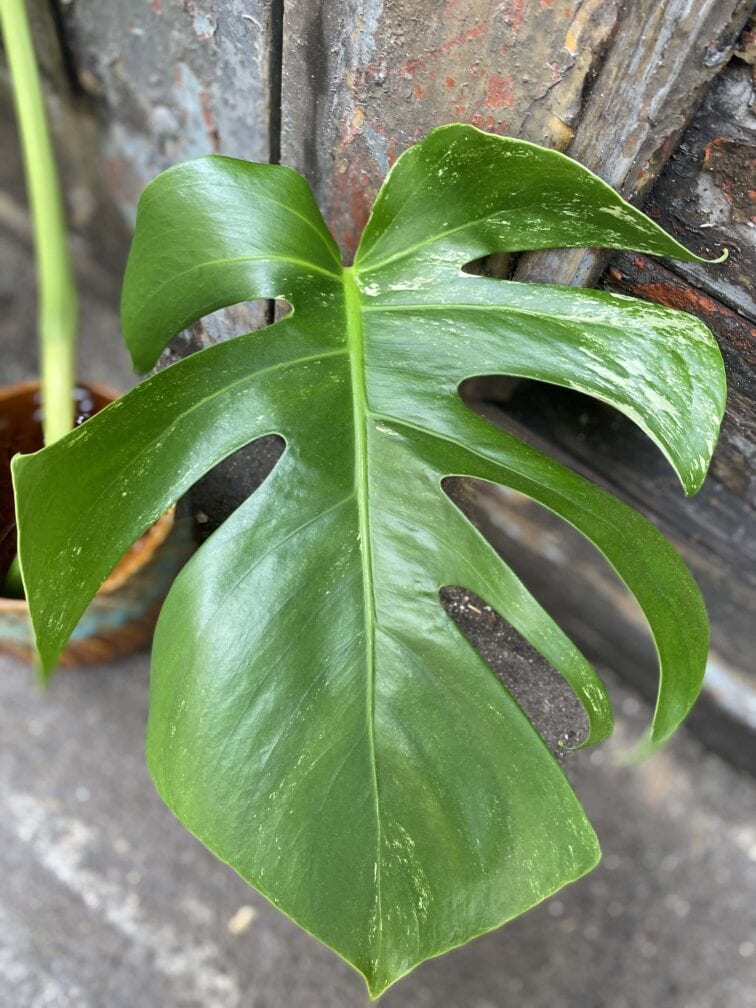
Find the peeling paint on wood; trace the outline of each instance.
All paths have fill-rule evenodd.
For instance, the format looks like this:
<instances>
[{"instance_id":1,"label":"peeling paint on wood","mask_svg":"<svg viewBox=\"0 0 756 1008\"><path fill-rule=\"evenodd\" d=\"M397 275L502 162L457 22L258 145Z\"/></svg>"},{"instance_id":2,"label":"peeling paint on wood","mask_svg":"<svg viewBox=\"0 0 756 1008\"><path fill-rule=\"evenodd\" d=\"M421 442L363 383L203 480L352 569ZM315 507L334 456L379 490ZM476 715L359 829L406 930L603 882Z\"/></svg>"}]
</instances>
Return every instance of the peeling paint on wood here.
<instances>
[{"instance_id":1,"label":"peeling paint on wood","mask_svg":"<svg viewBox=\"0 0 756 1008\"><path fill-rule=\"evenodd\" d=\"M614 43L581 112L579 124L567 152L631 199L642 195L663 168L708 83L729 59L751 9L751 0L701 0L692 4L686 0L635 0L627 5ZM527 254L518 262L516 279L586 286L596 282L609 259L609 254L579 250L562 250Z\"/></svg>"},{"instance_id":2,"label":"peeling paint on wood","mask_svg":"<svg viewBox=\"0 0 756 1008\"><path fill-rule=\"evenodd\" d=\"M616 0L548 0L532 3L521 0L436 0L420 5L402 0L378 0L312 3L296 0L286 4L283 74L284 79L282 157L309 177L328 222L348 257L353 252L375 194L391 163L402 150L441 122L461 121L563 149L570 141L580 113L582 95L611 38L622 5Z\"/></svg>"},{"instance_id":3,"label":"peeling paint on wood","mask_svg":"<svg viewBox=\"0 0 756 1008\"><path fill-rule=\"evenodd\" d=\"M705 291L756 322L756 101L752 66L736 56L713 83L691 124L646 202L645 209L677 238L697 251L717 252L727 247L730 255L726 263L713 266L693 266L675 262L672 268Z\"/></svg>"},{"instance_id":4,"label":"peeling paint on wood","mask_svg":"<svg viewBox=\"0 0 756 1008\"><path fill-rule=\"evenodd\" d=\"M735 527L756 529L756 366L756 325L659 263L640 255L624 255L617 258L605 277L605 287L621 293L626 293L693 314L702 319L717 336L725 361L728 379L728 404L717 449L712 462L709 479L718 482L741 501L722 528L722 500L718 500L718 514L704 517L714 526L709 534L715 537L723 530L730 537ZM686 502L686 511L695 512L705 497ZM728 553L723 543L724 557ZM756 552L753 559L756 571ZM665 499L664 508L670 505ZM737 565L737 555L732 558Z\"/></svg>"},{"instance_id":5,"label":"peeling paint on wood","mask_svg":"<svg viewBox=\"0 0 756 1008\"><path fill-rule=\"evenodd\" d=\"M235 0L196 4L193 0L155 0L150 5L132 0L77 0L64 8L64 21L79 84L94 94L102 130L101 142L110 184L123 214L131 222L140 189L160 171L179 160L219 151L229 155L264 161L269 158L268 93L271 25L269 0Z\"/></svg>"}]
</instances>

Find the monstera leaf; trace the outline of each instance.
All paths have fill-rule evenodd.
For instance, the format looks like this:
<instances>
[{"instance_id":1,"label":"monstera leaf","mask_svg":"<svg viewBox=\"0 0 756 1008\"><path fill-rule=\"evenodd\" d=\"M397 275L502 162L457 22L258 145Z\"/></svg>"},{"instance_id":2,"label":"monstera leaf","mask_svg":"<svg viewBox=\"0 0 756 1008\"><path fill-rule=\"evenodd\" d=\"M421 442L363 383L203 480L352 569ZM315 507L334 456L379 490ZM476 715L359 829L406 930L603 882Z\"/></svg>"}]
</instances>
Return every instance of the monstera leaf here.
<instances>
[{"instance_id":1,"label":"monstera leaf","mask_svg":"<svg viewBox=\"0 0 756 1008\"><path fill-rule=\"evenodd\" d=\"M258 298L284 298L294 310L277 324L209 348L165 369L44 452L15 460L22 566L42 663L47 673L89 600L124 550L211 466L255 438L276 432L287 448L269 478L198 551L180 574L161 613L154 644L148 736L148 762L159 791L187 828L275 904L360 970L374 996L418 963L511 919L591 868L600 856L596 837L562 771L516 703L447 616L438 599L443 585L459 585L481 596L535 646L566 679L586 709L593 743L609 734L613 720L605 691L589 663L440 488L446 476L468 476L516 489L564 518L598 546L639 601L656 640L662 679L650 738L659 744L679 725L699 691L707 650L707 622L699 592L681 560L654 527L618 500L468 410L457 391L464 378L486 372L535 378L593 395L636 420L668 457L688 494L700 487L713 449L724 404L723 366L714 341L702 323L685 314L608 293L501 281L463 273L463 265L483 254L567 246L629 248L690 261L696 258L584 168L558 153L456 124L438 129L397 160L377 199L352 267L345 267L303 178L287 168L208 156L164 172L143 194L124 288L123 324L137 368L150 369L169 340L190 322L225 305Z\"/></svg>"}]
</instances>

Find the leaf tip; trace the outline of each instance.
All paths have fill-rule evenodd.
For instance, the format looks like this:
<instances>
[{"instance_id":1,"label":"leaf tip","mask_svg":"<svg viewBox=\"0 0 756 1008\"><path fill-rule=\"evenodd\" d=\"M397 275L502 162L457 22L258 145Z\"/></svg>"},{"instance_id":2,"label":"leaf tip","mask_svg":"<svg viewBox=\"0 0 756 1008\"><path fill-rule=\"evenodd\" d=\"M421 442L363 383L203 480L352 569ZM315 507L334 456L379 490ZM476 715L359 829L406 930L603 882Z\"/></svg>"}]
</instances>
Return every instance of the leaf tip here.
<instances>
[{"instance_id":1,"label":"leaf tip","mask_svg":"<svg viewBox=\"0 0 756 1008\"><path fill-rule=\"evenodd\" d=\"M697 494L701 488L706 477L706 471L701 475L690 473L686 474L681 477L681 482L685 497L689 498Z\"/></svg>"},{"instance_id":2,"label":"leaf tip","mask_svg":"<svg viewBox=\"0 0 756 1008\"><path fill-rule=\"evenodd\" d=\"M708 266L721 264L727 261L729 257L729 250L726 246L721 255L715 258L709 258L699 255L682 245L679 246L687 252L682 261L688 261L697 262ZM675 256L670 256L669 258L675 259Z\"/></svg>"},{"instance_id":3,"label":"leaf tip","mask_svg":"<svg viewBox=\"0 0 756 1008\"><path fill-rule=\"evenodd\" d=\"M612 756L612 762L615 766L624 767L637 765L654 755L668 738L654 739L650 729L641 738L637 743L630 748L620 751Z\"/></svg>"},{"instance_id":4,"label":"leaf tip","mask_svg":"<svg viewBox=\"0 0 756 1008\"><path fill-rule=\"evenodd\" d=\"M725 247L721 255L717 258L709 260L705 258L703 261L709 264L721 264L725 262L729 259L729 248Z\"/></svg>"},{"instance_id":5,"label":"leaf tip","mask_svg":"<svg viewBox=\"0 0 756 1008\"><path fill-rule=\"evenodd\" d=\"M45 691L49 687L55 671L55 664L50 665L42 661L37 651L36 668L36 678L37 684L40 690Z\"/></svg>"},{"instance_id":6,"label":"leaf tip","mask_svg":"<svg viewBox=\"0 0 756 1008\"><path fill-rule=\"evenodd\" d=\"M34 607L30 605L30 618L34 642L33 644L35 657L34 662L38 687L43 689L47 688L57 669L59 660L63 647L45 641L38 628L34 615Z\"/></svg>"}]
</instances>

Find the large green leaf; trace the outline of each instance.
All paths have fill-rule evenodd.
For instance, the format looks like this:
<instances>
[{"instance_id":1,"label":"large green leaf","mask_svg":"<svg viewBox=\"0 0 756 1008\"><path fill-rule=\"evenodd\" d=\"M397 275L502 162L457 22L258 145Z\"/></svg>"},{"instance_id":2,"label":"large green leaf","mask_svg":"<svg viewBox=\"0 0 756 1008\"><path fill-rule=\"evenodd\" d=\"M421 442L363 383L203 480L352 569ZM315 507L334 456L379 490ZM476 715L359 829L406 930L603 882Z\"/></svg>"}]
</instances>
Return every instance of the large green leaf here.
<instances>
[{"instance_id":1,"label":"large green leaf","mask_svg":"<svg viewBox=\"0 0 756 1008\"><path fill-rule=\"evenodd\" d=\"M672 547L643 518L605 492L473 414L458 396L459 383L480 372L520 375L574 388L610 403L634 419L670 459L688 493L701 485L725 404L722 362L709 331L689 315L609 294L477 278L461 271L467 262L488 252L585 245L623 247L690 260L696 258L586 170L560 154L456 124L438 129L399 159L381 191L352 268L345 268L304 180L288 169L210 156L161 174L142 197L122 301L125 332L137 366L148 369L175 333L207 312L245 299L285 298L294 312L271 327L204 350L151 378L57 444L15 462L22 566L41 658L47 674L89 599L127 546L212 465L253 439L276 431L287 447L271 476L200 549L180 574L164 606L154 644L147 756L158 789L185 825L286 913L360 969L374 996L419 962L504 922L592 868L600 855L595 835L556 761L512 698L448 618L438 600L443 585L461 585L486 599L561 672L587 710L591 743L608 735L613 721L603 686L586 660L440 488L445 476L466 475L511 487L553 510L597 545L640 601L658 646L661 679L651 741L662 742L686 715L699 689L707 651L707 623L699 591Z\"/></svg>"}]
</instances>

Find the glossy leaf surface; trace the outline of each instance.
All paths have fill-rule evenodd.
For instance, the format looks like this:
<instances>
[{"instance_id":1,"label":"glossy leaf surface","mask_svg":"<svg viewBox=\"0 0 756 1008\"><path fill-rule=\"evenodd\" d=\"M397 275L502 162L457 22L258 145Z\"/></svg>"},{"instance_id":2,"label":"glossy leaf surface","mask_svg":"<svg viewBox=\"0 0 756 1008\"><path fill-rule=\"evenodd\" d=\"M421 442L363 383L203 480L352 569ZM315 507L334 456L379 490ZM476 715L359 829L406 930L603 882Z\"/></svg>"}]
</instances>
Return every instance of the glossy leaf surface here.
<instances>
[{"instance_id":1,"label":"glossy leaf surface","mask_svg":"<svg viewBox=\"0 0 756 1008\"><path fill-rule=\"evenodd\" d=\"M441 127L401 157L384 184L352 268L346 268L303 180L288 169L213 157L182 164L159 177L143 194L124 290L123 321L136 365L146 370L179 329L219 307L254 298L285 298L294 311L271 327L209 348L155 375L59 443L15 462L22 565L42 662L48 673L84 607L126 547L211 466L256 437L275 432L286 440L286 451L267 481L205 543L180 574L163 608L154 644L147 756L158 790L187 827L280 908L362 971L374 996L419 962L504 922L589 870L600 856L595 835L558 765L510 695L443 612L438 590L453 583L481 595L560 671L585 706L593 743L610 733L613 719L603 686L588 662L440 488L445 476L466 475L511 487L553 510L597 545L639 600L656 640L662 677L651 739L661 743L683 719L700 689L709 633L700 594L681 560L658 532L628 506L467 410L457 390L465 377L491 372L535 378L592 394L635 419L670 459L688 493L698 489L710 458L725 402L722 361L710 332L691 316L610 294L494 280L462 273L463 264L486 253L572 245L622 247L691 260L693 256L591 174L562 155L463 126Z\"/></svg>"}]
</instances>

